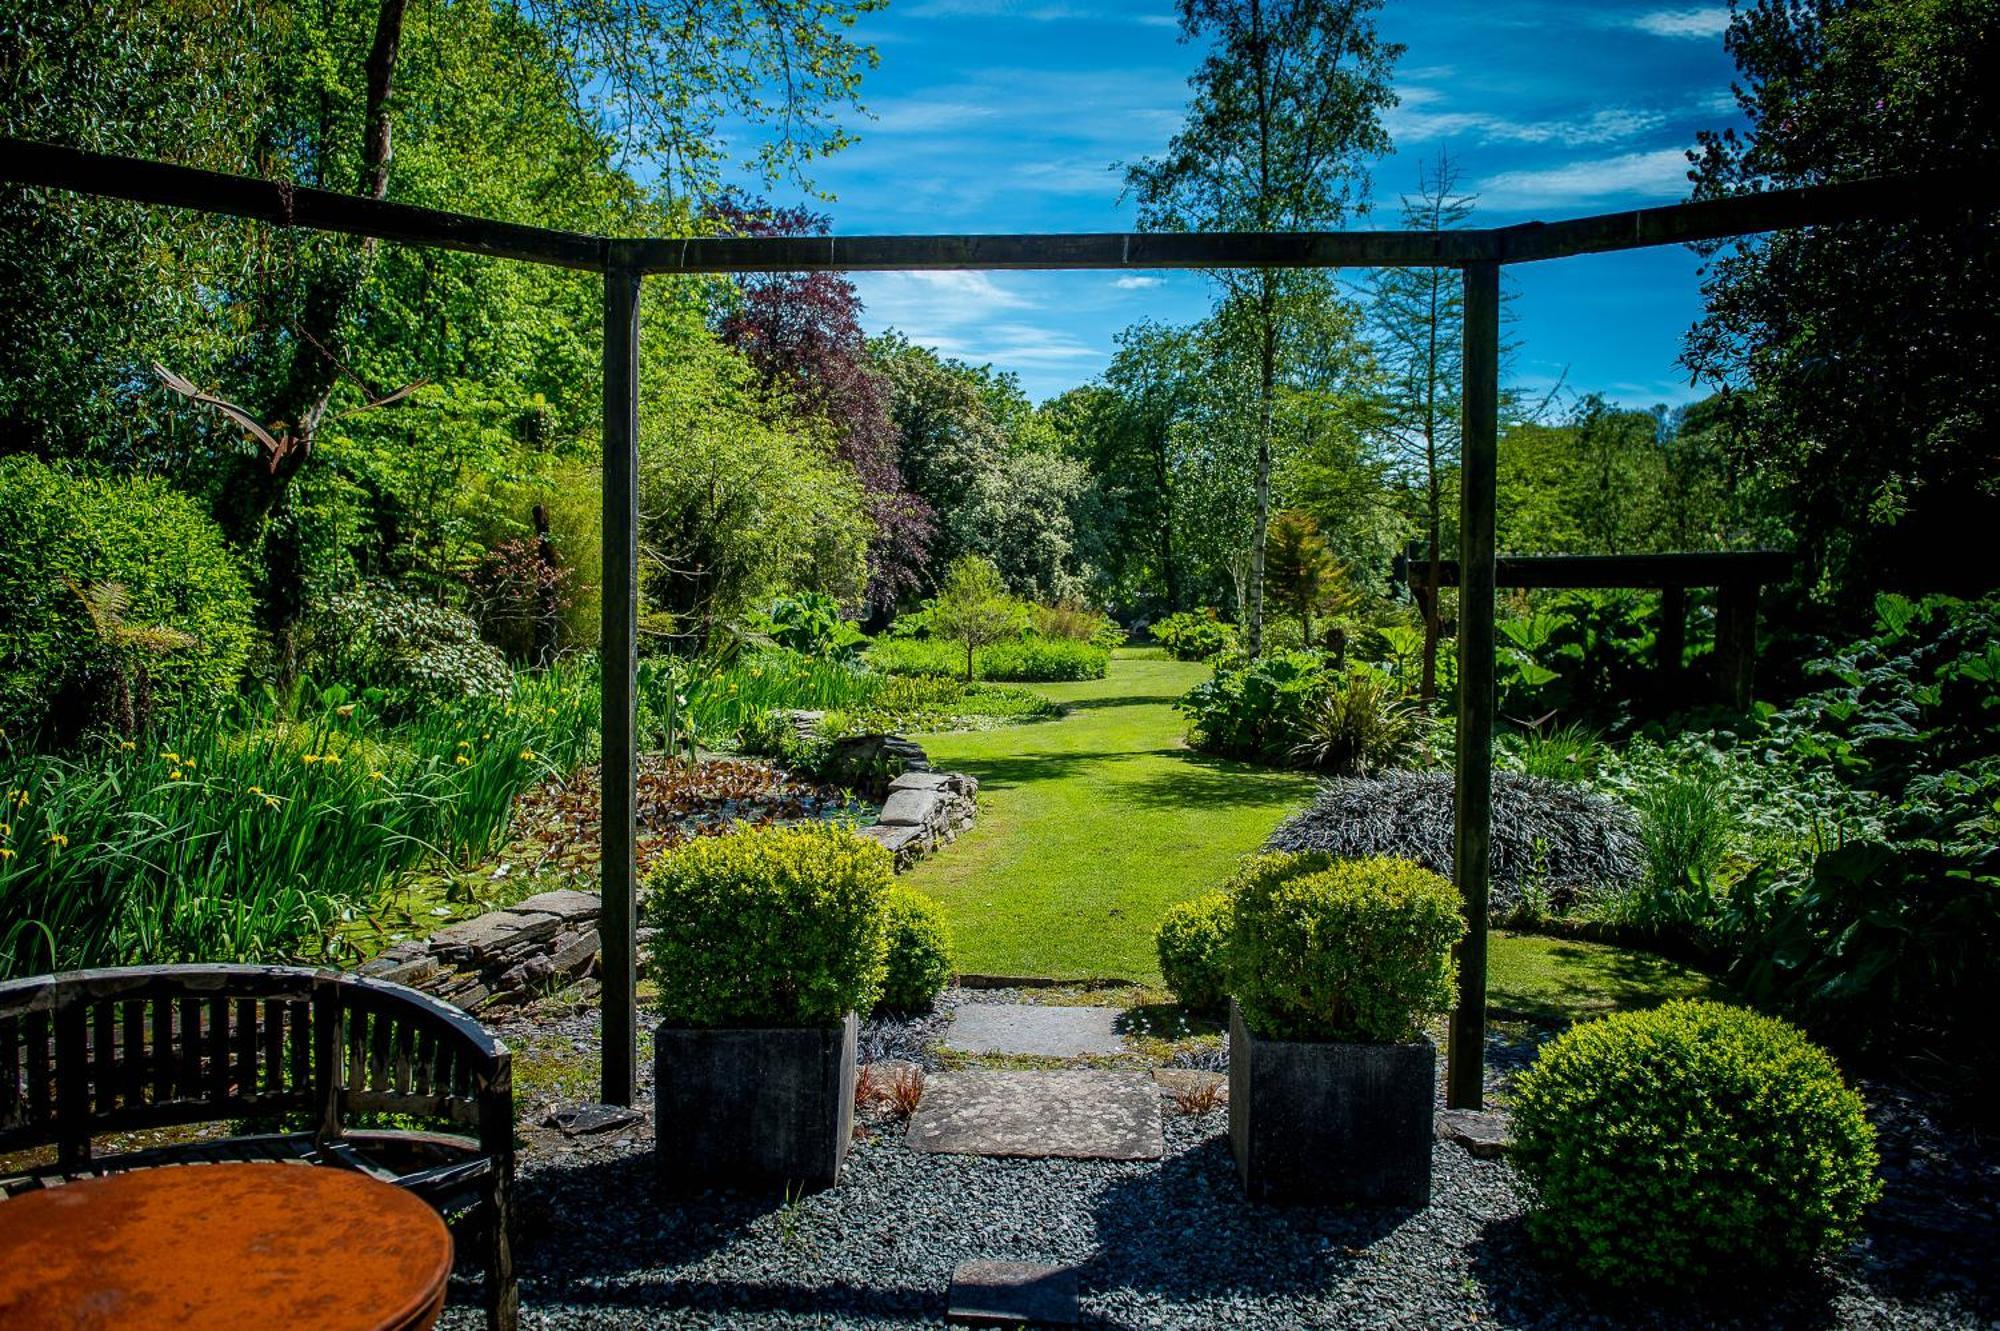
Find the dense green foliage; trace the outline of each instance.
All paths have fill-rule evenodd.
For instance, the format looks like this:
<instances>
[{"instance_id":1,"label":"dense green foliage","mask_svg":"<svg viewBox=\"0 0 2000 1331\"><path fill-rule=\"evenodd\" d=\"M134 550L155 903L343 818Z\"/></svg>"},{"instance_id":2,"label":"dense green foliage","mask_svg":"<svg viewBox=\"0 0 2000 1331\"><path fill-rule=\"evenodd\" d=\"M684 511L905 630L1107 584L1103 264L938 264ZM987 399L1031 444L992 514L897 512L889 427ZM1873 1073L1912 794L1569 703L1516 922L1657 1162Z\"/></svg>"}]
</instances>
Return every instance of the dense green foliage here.
<instances>
[{"instance_id":1,"label":"dense green foliage","mask_svg":"<svg viewBox=\"0 0 2000 1331\"><path fill-rule=\"evenodd\" d=\"M1707 1002L1677 1001L1647 1012L1625 1013L1578 1025L1544 1047L1512 1092L1513 1160L1532 1197L1531 1228L1541 1249L1593 1278L1620 1285L1668 1286L1774 1268L1796 1267L1838 1251L1855 1235L1862 1210L1879 1195L1874 1136L1859 1096L1847 1088L1831 1059L1790 1025L1748 1011Z\"/></svg>"},{"instance_id":2,"label":"dense green foliage","mask_svg":"<svg viewBox=\"0 0 2000 1331\"><path fill-rule=\"evenodd\" d=\"M1024 682L1055 682L1105 678L1111 652L1092 643L1025 635L1009 640L994 642L973 652L973 679ZM888 674L942 679L966 677L964 647L935 639L883 639L871 647L866 654L869 665Z\"/></svg>"},{"instance_id":3,"label":"dense green foliage","mask_svg":"<svg viewBox=\"0 0 2000 1331\"><path fill-rule=\"evenodd\" d=\"M1767 506L1808 561L1804 584L1860 608L1876 590L1974 590L1994 585L1986 539L2000 516L1990 448L2000 404L2000 348L1991 336L1992 311L2000 304L2000 273L1990 261L1999 214L1989 200L1969 204L1949 220L1906 218L1784 231L1714 246L1704 276L1705 316L1690 333L1683 361L1703 380L1734 386L1720 443L1733 471L1770 492ZM1696 198L1921 172L1984 172L2000 144L2000 108L1990 71L2000 60L2000 27L1992 0L1869 0L1840 4L1763 2L1735 7L1725 42L1737 66L1736 101L1748 129L1704 134L1696 161Z\"/></svg>"},{"instance_id":4,"label":"dense green foliage","mask_svg":"<svg viewBox=\"0 0 2000 1331\"><path fill-rule=\"evenodd\" d=\"M520 677L509 701L470 699L396 720L340 686L210 708L189 707L161 719L154 733L136 741L101 740L70 756L23 753L0 745L0 778L8 794L0 812L0 976L77 966L201 960L260 961L328 957L328 929L347 913L366 910L396 878L436 855L463 867L494 851L506 834L514 797L529 784L573 771L594 745L598 692L591 672L565 668Z\"/></svg>"},{"instance_id":5,"label":"dense green foliage","mask_svg":"<svg viewBox=\"0 0 2000 1331\"><path fill-rule=\"evenodd\" d=\"M1155 640L1178 660L1203 661L1211 659L1236 645L1233 627L1222 622L1212 608L1199 611L1179 611L1163 617L1152 625L1150 630Z\"/></svg>"},{"instance_id":6,"label":"dense green foliage","mask_svg":"<svg viewBox=\"0 0 2000 1331\"><path fill-rule=\"evenodd\" d=\"M1178 705L1189 717L1190 744L1199 749L1229 757L1250 758L1281 765L1289 762L1294 747L1305 734L1306 719L1325 692L1326 681L1322 663L1316 655L1302 652L1275 653L1232 669L1224 668L1191 691Z\"/></svg>"},{"instance_id":7,"label":"dense green foliage","mask_svg":"<svg viewBox=\"0 0 2000 1331\"><path fill-rule=\"evenodd\" d=\"M1268 1039L1398 1042L1417 1039L1428 1016L1451 1005L1456 965L1452 947L1463 932L1456 889L1441 876L1407 861L1380 858L1344 861L1316 868L1317 856L1267 858L1242 874L1233 894L1234 914L1228 965L1230 989L1249 1027Z\"/></svg>"},{"instance_id":8,"label":"dense green foliage","mask_svg":"<svg viewBox=\"0 0 2000 1331\"><path fill-rule=\"evenodd\" d=\"M1294 650L1278 652L1247 662L1224 658L1213 677L1189 692L1178 706L1189 716L1189 743L1205 753L1322 770L1336 776L1354 776L1414 764L1422 760L1430 723L1381 670L1359 666L1338 672L1316 653Z\"/></svg>"},{"instance_id":9,"label":"dense green foliage","mask_svg":"<svg viewBox=\"0 0 2000 1331\"><path fill-rule=\"evenodd\" d=\"M646 922L656 930L652 945L658 1011L671 1024L696 1027L815 1026L838 1022L849 1012L868 1012L881 994L886 971L887 909L894 863L886 848L843 827L821 824L743 829L727 837L697 838L662 856L647 879Z\"/></svg>"},{"instance_id":10,"label":"dense green foliage","mask_svg":"<svg viewBox=\"0 0 2000 1331\"><path fill-rule=\"evenodd\" d=\"M2000 644L2000 597L1973 602L1885 597L1878 604L1878 632L1819 666L1830 687L1803 699L1774 723L1773 739L1801 763L1830 768L1869 802L1871 814L1858 832L1810 857L1768 855L1731 887L1714 926L1744 992L1761 1002L1793 1012L1839 1041L1886 1050L1912 1036L1924 1047L1950 1047L1973 1067L1994 1067L2000 1044L1974 1015L1996 981L1996 962L1987 941L2000 932Z\"/></svg>"},{"instance_id":11,"label":"dense green foliage","mask_svg":"<svg viewBox=\"0 0 2000 1331\"><path fill-rule=\"evenodd\" d=\"M1163 915L1154 937L1160 972L1166 985L1180 1003L1191 1011L1211 1013L1221 1011L1228 1002L1227 952L1233 921L1233 900L1228 892L1218 892L1174 905Z\"/></svg>"},{"instance_id":12,"label":"dense green foliage","mask_svg":"<svg viewBox=\"0 0 2000 1331\"><path fill-rule=\"evenodd\" d=\"M343 680L359 690L377 694L397 713L410 713L472 697L505 697L513 681L504 656L480 637L478 626L466 613L404 594L390 584L369 584L333 596L313 620L310 653L315 668L326 677Z\"/></svg>"},{"instance_id":13,"label":"dense green foliage","mask_svg":"<svg viewBox=\"0 0 2000 1331\"><path fill-rule=\"evenodd\" d=\"M161 709L213 702L235 688L251 647L251 604L245 579L214 525L193 502L156 479L106 479L66 474L27 457L0 458L0 582L8 591L0 601L0 734L24 739L47 727L70 739L92 724L128 728L106 708L108 678L127 675L127 690L148 691ZM88 588L122 587L126 603L105 624L85 602Z\"/></svg>"},{"instance_id":14,"label":"dense green foliage","mask_svg":"<svg viewBox=\"0 0 2000 1331\"><path fill-rule=\"evenodd\" d=\"M915 890L899 886L891 888L885 897L887 943L886 972L877 1006L896 1013L928 1009L952 976L955 963L955 947L950 927L939 904Z\"/></svg>"}]
</instances>

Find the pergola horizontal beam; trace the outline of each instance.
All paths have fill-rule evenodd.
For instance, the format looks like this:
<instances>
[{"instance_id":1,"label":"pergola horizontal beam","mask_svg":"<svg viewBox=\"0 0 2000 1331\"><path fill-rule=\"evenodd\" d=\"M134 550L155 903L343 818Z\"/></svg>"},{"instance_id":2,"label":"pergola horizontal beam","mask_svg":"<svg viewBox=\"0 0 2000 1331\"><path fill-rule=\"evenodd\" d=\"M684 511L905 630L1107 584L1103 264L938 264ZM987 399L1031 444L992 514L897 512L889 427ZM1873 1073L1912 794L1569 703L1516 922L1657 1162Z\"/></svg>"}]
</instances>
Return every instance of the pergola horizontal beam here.
<instances>
[{"instance_id":1,"label":"pergola horizontal beam","mask_svg":"<svg viewBox=\"0 0 2000 1331\"><path fill-rule=\"evenodd\" d=\"M1791 573L1797 563L1793 554L1775 549L1733 552L1682 552L1618 555L1499 556L1494 583L1501 587L1525 589L1568 589L1607 588L1653 589L1732 586L1778 582ZM1429 561L1409 560L1406 565L1406 577L1412 586L1426 585ZM1438 568L1440 586L1457 586L1460 578L1457 560L1441 560Z\"/></svg>"},{"instance_id":2,"label":"pergola horizontal beam","mask_svg":"<svg viewBox=\"0 0 2000 1331\"><path fill-rule=\"evenodd\" d=\"M1382 231L1294 233L1143 233L696 238L637 242L632 249L644 270L651 273L723 273L752 271L1229 269L1234 268L1458 267L1485 259L1489 246L1486 232L1467 230L1454 232Z\"/></svg>"},{"instance_id":3,"label":"pergola horizontal beam","mask_svg":"<svg viewBox=\"0 0 2000 1331\"><path fill-rule=\"evenodd\" d=\"M0 139L0 182L62 189L149 204L254 219L270 223L430 246L571 269L598 270L604 266L605 241L597 237L497 221L280 182L13 139Z\"/></svg>"},{"instance_id":4,"label":"pergola horizontal beam","mask_svg":"<svg viewBox=\"0 0 2000 1331\"><path fill-rule=\"evenodd\" d=\"M1941 211L1994 206L2000 197L1994 178L1965 172L1919 174L1790 188L1550 222L1532 222L1488 231L1497 262L1511 264L1622 250L1711 241L1797 227L1827 225L1858 220L1903 218Z\"/></svg>"},{"instance_id":5,"label":"pergola horizontal beam","mask_svg":"<svg viewBox=\"0 0 2000 1331\"><path fill-rule=\"evenodd\" d=\"M1176 233L650 238L617 239L515 224L278 182L8 138L0 140L0 181L77 192L582 270L626 269L658 274L794 271L1071 269L1075 270L1382 267L1462 267L1483 262L1520 263L1616 250L1679 244L1784 228L1987 206L2000 200L2000 181L1957 174L1932 174L1803 187L1546 223L1444 232Z\"/></svg>"}]
</instances>

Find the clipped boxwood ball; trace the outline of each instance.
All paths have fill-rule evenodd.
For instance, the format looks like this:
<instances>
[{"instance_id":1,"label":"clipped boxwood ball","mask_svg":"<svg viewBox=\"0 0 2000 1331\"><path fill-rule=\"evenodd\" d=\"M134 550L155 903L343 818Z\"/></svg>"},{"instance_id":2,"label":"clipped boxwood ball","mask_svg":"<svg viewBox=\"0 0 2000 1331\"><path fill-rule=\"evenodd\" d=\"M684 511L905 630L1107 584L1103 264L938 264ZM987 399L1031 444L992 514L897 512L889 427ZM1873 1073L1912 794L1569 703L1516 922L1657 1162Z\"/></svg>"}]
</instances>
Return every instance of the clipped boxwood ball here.
<instances>
[{"instance_id":1,"label":"clipped boxwood ball","mask_svg":"<svg viewBox=\"0 0 2000 1331\"><path fill-rule=\"evenodd\" d=\"M888 950L886 975L878 1002L880 1009L906 1012L927 1009L949 980L955 966L955 949L951 931L940 906L930 898L906 887L892 887L886 897Z\"/></svg>"},{"instance_id":2,"label":"clipped boxwood ball","mask_svg":"<svg viewBox=\"0 0 2000 1331\"><path fill-rule=\"evenodd\" d=\"M695 1027L815 1026L838 1022L850 1011L869 1012L881 991L885 972L886 902L893 875L893 856L878 843L834 824L758 828L693 840L663 855L647 878L646 923L656 930L651 947L659 1011L667 1023Z\"/></svg>"},{"instance_id":3,"label":"clipped boxwood ball","mask_svg":"<svg viewBox=\"0 0 2000 1331\"><path fill-rule=\"evenodd\" d=\"M1226 949L1233 916L1232 897L1224 890L1194 900L1178 903L1167 910L1154 936L1158 959L1164 982L1183 1006L1195 1012L1216 1012L1227 1005Z\"/></svg>"},{"instance_id":4,"label":"clipped boxwood ball","mask_svg":"<svg viewBox=\"0 0 2000 1331\"><path fill-rule=\"evenodd\" d=\"M1845 1085L1831 1058L1793 1026L1753 1012L1710 1002L1685 1000L1581 1024L1550 1043L1516 1083L1513 1112L1514 1160L1533 1202L1530 1228L1544 1249L1567 1259L1592 1278L1619 1285L1679 1283L1725 1271L1796 1266L1836 1251L1853 1238L1864 1208L1879 1196L1875 1139L1859 1096Z\"/></svg>"},{"instance_id":5,"label":"clipped boxwood ball","mask_svg":"<svg viewBox=\"0 0 2000 1331\"><path fill-rule=\"evenodd\" d=\"M1451 1005L1456 967L1451 948L1463 931L1457 891L1441 876L1408 861L1381 858L1341 861L1318 869L1319 856L1257 857L1239 876L1228 961L1231 990L1251 1030L1266 1039L1390 1043L1417 1039L1426 1016Z\"/></svg>"}]
</instances>

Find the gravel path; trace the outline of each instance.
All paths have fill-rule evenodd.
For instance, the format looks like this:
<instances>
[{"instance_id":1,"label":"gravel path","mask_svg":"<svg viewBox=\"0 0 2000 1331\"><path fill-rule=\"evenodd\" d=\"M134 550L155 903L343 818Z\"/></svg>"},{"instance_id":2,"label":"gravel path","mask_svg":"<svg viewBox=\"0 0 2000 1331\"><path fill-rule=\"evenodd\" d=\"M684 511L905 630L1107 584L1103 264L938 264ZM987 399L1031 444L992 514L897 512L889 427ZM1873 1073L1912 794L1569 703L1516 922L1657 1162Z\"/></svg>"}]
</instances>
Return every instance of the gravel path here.
<instances>
[{"instance_id":1,"label":"gravel path","mask_svg":"<svg viewBox=\"0 0 2000 1331\"><path fill-rule=\"evenodd\" d=\"M1433 1205L1419 1213L1274 1208L1246 1203L1235 1179L1223 1112L1168 1120L1166 1158L1150 1163L1003 1160L915 1154L905 1146L899 1124L875 1121L853 1151L839 1187L794 1201L719 1195L674 1202L655 1196L649 1125L573 1142L529 1125L516 1198L525 1326L556 1329L639 1327L941 1327L950 1272L967 1258L998 1258L1078 1264L1086 1324L1131 1328L1754 1327L1997 1327L1992 1253L1992 1159L1906 1106L1884 1126L1892 1195L1865 1244L1803 1290L1704 1291L1702 1300L1643 1305L1582 1291L1539 1260L1525 1234L1510 1168L1441 1143L1436 1150ZM875 1030L883 1053L909 1055L927 1038L935 1018ZM445 1328L482 1325L472 1287L455 1290ZM595 1014L566 1017L562 1033L575 1038Z\"/></svg>"},{"instance_id":2,"label":"gravel path","mask_svg":"<svg viewBox=\"0 0 2000 1331\"><path fill-rule=\"evenodd\" d=\"M1419 1213L1277 1209L1245 1203L1235 1180L1222 1112L1168 1122L1168 1156L1156 1165L917 1156L892 1126L857 1144L840 1187L793 1203L714 1196L675 1206L653 1196L649 1140L524 1170L518 1195L526 1327L941 1327L950 1272L958 1262L979 1256L1080 1264L1086 1322L1114 1327L1528 1327L1736 1325L1762 1327L1988 1326L1948 1297L1898 1291L1891 1271L1853 1262L1784 1302L1638 1307L1580 1296L1537 1263L1522 1230L1508 1166L1437 1148L1434 1205ZM459 1304L442 1326L476 1328L477 1307Z\"/></svg>"}]
</instances>

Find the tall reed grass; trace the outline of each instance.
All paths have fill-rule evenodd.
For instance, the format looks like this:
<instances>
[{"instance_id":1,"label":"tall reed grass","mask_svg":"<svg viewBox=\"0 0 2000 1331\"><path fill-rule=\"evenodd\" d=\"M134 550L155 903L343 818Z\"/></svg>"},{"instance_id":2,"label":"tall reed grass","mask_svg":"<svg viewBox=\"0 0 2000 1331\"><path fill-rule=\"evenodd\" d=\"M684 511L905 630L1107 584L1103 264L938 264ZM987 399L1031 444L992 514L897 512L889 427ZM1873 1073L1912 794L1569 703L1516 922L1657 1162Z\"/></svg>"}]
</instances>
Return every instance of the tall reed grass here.
<instances>
[{"instance_id":1,"label":"tall reed grass","mask_svg":"<svg viewBox=\"0 0 2000 1331\"><path fill-rule=\"evenodd\" d=\"M181 713L136 741L105 740L68 756L0 751L0 976L76 966L190 960L266 961L324 956L330 927L346 913L364 909L404 873L438 858L464 866L491 852L504 837L514 797L531 782L570 772L593 755L599 692L595 662L576 662L519 677L509 700L468 699L390 727L373 710L373 703L338 687L242 700L215 710Z\"/></svg>"}]
</instances>

